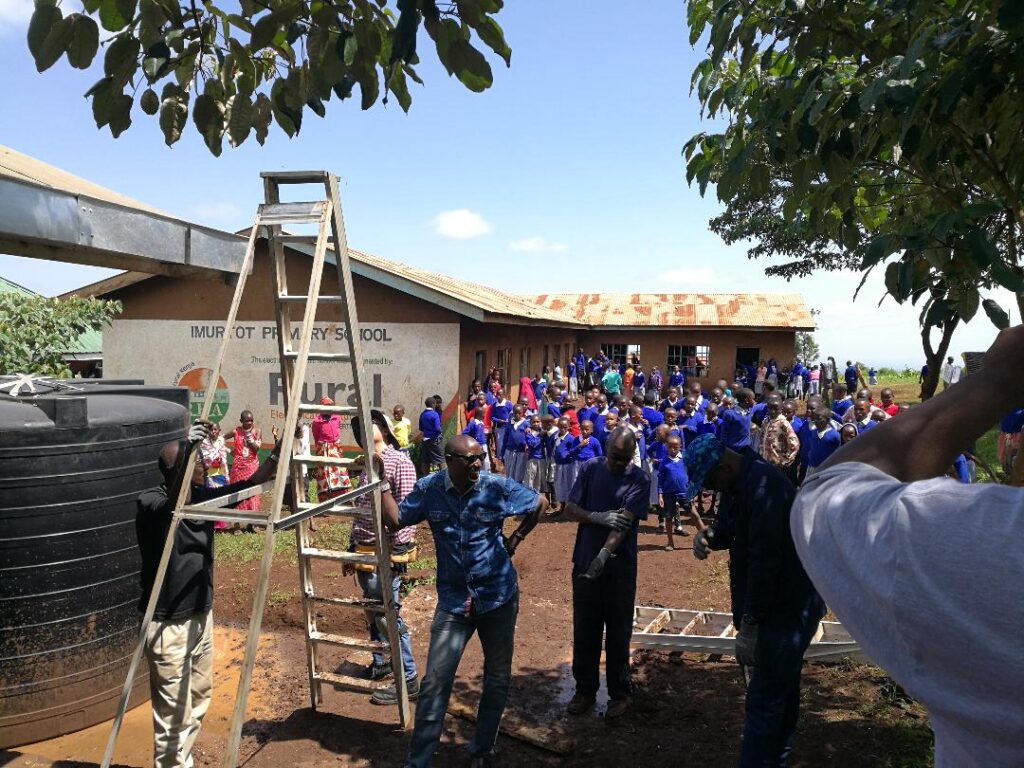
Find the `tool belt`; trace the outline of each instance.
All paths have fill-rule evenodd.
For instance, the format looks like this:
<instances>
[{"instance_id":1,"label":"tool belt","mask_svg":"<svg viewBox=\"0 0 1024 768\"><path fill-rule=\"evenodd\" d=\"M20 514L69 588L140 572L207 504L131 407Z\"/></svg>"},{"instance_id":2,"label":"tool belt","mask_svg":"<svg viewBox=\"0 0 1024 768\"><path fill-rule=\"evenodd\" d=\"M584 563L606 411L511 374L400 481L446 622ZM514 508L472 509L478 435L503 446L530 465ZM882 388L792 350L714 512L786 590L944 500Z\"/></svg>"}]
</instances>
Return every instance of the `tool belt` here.
<instances>
[{"instance_id":1,"label":"tool belt","mask_svg":"<svg viewBox=\"0 0 1024 768\"><path fill-rule=\"evenodd\" d=\"M403 572L407 569L408 564L416 560L418 556L418 548L414 545L407 550L400 553L391 553L391 563L394 569L398 572ZM376 554L376 547L373 545L368 545L356 544L354 550L358 554ZM357 563L353 565L356 570L366 572L373 572L377 569L373 564Z\"/></svg>"}]
</instances>

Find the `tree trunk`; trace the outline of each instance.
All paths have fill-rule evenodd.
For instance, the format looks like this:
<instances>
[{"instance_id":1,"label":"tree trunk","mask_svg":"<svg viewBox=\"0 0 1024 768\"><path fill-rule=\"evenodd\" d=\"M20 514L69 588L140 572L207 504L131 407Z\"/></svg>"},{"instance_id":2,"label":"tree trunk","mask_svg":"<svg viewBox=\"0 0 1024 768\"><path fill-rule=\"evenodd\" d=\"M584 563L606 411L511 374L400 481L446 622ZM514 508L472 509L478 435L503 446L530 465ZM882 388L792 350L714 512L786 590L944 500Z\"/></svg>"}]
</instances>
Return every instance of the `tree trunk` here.
<instances>
[{"instance_id":1,"label":"tree trunk","mask_svg":"<svg viewBox=\"0 0 1024 768\"><path fill-rule=\"evenodd\" d=\"M939 346L933 350L930 337L931 327L922 328L922 344L925 354L929 372L922 385L920 396L921 401L924 402L935 394L939 380L941 376L942 365L950 345L953 333L959 322L959 316L943 325L942 335L939 341Z\"/></svg>"}]
</instances>

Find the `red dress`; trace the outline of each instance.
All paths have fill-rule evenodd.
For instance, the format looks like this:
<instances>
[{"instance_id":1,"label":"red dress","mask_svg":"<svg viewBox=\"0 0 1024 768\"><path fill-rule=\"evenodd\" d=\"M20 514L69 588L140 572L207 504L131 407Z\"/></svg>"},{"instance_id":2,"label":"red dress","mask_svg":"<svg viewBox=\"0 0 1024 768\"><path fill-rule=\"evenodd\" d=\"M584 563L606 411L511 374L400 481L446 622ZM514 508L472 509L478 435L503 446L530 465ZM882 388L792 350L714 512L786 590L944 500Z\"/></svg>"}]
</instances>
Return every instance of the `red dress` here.
<instances>
[{"instance_id":1,"label":"red dress","mask_svg":"<svg viewBox=\"0 0 1024 768\"><path fill-rule=\"evenodd\" d=\"M233 448L233 459L230 469L230 479L232 483L248 479L255 473L259 466L259 460L255 450L250 447L245 438L245 431L239 426L234 429ZM241 510L260 511L260 496L256 495L237 503L234 508ZM258 430L254 430L250 433L255 442L260 442L260 434Z\"/></svg>"}]
</instances>

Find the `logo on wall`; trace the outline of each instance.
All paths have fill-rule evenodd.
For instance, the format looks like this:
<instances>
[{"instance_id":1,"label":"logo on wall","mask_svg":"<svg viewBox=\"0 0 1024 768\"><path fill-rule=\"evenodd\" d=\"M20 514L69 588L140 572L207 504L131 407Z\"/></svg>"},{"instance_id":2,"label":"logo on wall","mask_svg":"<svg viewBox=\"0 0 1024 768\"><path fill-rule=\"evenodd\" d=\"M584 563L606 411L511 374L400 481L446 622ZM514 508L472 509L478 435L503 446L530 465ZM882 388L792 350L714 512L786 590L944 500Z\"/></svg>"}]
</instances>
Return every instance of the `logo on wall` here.
<instances>
[{"instance_id":1,"label":"logo on wall","mask_svg":"<svg viewBox=\"0 0 1024 768\"><path fill-rule=\"evenodd\" d=\"M195 363L190 363L181 369L175 385L189 389L190 410L192 419L198 418L201 414L213 372L209 368L195 367ZM229 405L229 389L223 377L219 377L213 395L213 401L210 412L210 419L214 422L220 422L227 413Z\"/></svg>"}]
</instances>

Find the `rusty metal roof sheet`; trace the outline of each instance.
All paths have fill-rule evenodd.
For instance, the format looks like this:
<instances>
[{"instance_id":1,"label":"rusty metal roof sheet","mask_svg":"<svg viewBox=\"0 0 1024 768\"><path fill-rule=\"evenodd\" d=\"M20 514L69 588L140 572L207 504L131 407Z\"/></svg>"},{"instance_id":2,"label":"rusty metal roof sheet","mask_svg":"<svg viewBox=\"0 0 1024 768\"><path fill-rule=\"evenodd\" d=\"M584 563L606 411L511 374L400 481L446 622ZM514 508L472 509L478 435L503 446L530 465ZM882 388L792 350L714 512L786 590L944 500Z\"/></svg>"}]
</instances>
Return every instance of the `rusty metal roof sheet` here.
<instances>
[{"instance_id":1,"label":"rusty metal roof sheet","mask_svg":"<svg viewBox=\"0 0 1024 768\"><path fill-rule=\"evenodd\" d=\"M536 304L561 313L567 313L581 322L596 327L731 327L812 330L816 326L801 294L675 294L543 294L528 297Z\"/></svg>"},{"instance_id":2,"label":"rusty metal roof sheet","mask_svg":"<svg viewBox=\"0 0 1024 768\"><path fill-rule=\"evenodd\" d=\"M411 281L422 287L440 292L449 297L473 306L489 315L509 316L521 320L525 319L537 322L547 322L559 325L584 325L571 315L534 302L530 299L507 293L497 289L393 261L349 248L350 257L356 262L361 262L377 269Z\"/></svg>"}]
</instances>

